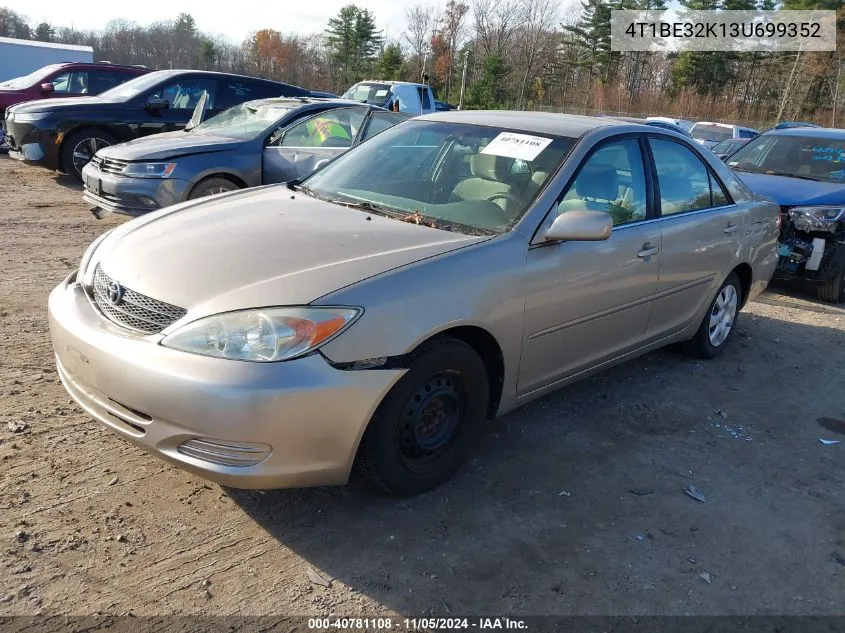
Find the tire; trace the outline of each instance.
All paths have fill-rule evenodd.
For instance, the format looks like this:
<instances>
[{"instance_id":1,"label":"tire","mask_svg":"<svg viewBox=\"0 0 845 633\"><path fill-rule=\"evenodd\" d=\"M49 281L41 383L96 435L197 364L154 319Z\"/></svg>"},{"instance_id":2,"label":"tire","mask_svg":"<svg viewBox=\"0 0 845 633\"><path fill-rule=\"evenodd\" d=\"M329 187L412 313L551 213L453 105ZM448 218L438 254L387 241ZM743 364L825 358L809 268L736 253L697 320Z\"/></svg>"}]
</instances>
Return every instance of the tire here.
<instances>
[{"instance_id":1,"label":"tire","mask_svg":"<svg viewBox=\"0 0 845 633\"><path fill-rule=\"evenodd\" d=\"M731 273L722 285L710 305L695 336L683 344L683 351L692 356L703 359L713 358L721 354L734 335L742 300L742 288L739 278L735 273ZM727 332L723 329L727 326Z\"/></svg>"},{"instance_id":2,"label":"tire","mask_svg":"<svg viewBox=\"0 0 845 633\"><path fill-rule=\"evenodd\" d=\"M816 289L817 296L820 300L837 304L841 303L845 303L845 249L838 245L838 251L824 269L820 271L822 275L830 275L831 279L818 285Z\"/></svg>"},{"instance_id":3,"label":"tire","mask_svg":"<svg viewBox=\"0 0 845 633\"><path fill-rule=\"evenodd\" d=\"M430 342L413 354L409 370L394 386L376 410L364 434L356 456L356 468L371 484L388 494L402 496L416 495L432 489L447 481L459 468L477 443L487 417L489 401L489 385L486 367L477 353L467 344L457 339L444 337Z\"/></svg>"},{"instance_id":4,"label":"tire","mask_svg":"<svg viewBox=\"0 0 845 633\"><path fill-rule=\"evenodd\" d=\"M88 128L72 133L64 142L61 151L62 171L78 182L82 182L82 169L96 152L105 147L112 145L117 142L114 136L101 130Z\"/></svg>"},{"instance_id":5,"label":"tire","mask_svg":"<svg viewBox=\"0 0 845 633\"><path fill-rule=\"evenodd\" d=\"M195 199L207 196L236 190L241 188L235 183L225 178L219 177L209 177L202 180L194 186L187 199Z\"/></svg>"}]
</instances>

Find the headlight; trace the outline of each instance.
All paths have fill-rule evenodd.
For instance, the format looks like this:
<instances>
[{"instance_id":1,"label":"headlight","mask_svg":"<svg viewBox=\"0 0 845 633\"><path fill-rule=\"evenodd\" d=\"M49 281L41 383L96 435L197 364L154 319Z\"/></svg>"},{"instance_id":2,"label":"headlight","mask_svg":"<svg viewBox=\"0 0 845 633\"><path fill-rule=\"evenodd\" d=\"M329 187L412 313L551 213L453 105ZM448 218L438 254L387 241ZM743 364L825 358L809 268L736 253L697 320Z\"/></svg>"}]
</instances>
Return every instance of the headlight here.
<instances>
[{"instance_id":1,"label":"headlight","mask_svg":"<svg viewBox=\"0 0 845 633\"><path fill-rule=\"evenodd\" d=\"M837 223L845 217L845 207L841 206L800 206L789 209L789 216L797 230L806 232L819 231L834 231Z\"/></svg>"},{"instance_id":2,"label":"headlight","mask_svg":"<svg viewBox=\"0 0 845 633\"><path fill-rule=\"evenodd\" d=\"M19 123L23 122L24 123L33 122L45 119L50 116L51 112L37 112L35 113L14 113L13 116L15 118L10 117L9 119Z\"/></svg>"},{"instance_id":3,"label":"headlight","mask_svg":"<svg viewBox=\"0 0 845 633\"><path fill-rule=\"evenodd\" d=\"M89 264L95 252L100 245L110 232L115 229L110 229L99 236L94 240L84 252L81 260L80 261L78 278L82 279Z\"/></svg>"},{"instance_id":4,"label":"headlight","mask_svg":"<svg viewBox=\"0 0 845 633\"><path fill-rule=\"evenodd\" d=\"M161 344L172 349L226 359L265 362L289 360L307 353L336 336L349 326L363 311L357 308L321 307L255 309L226 313L203 318L186 325L164 338Z\"/></svg>"},{"instance_id":5,"label":"headlight","mask_svg":"<svg viewBox=\"0 0 845 633\"><path fill-rule=\"evenodd\" d=\"M123 174L127 176L149 178L166 178L170 176L177 165L174 161L169 163L131 163L123 169Z\"/></svg>"}]
</instances>

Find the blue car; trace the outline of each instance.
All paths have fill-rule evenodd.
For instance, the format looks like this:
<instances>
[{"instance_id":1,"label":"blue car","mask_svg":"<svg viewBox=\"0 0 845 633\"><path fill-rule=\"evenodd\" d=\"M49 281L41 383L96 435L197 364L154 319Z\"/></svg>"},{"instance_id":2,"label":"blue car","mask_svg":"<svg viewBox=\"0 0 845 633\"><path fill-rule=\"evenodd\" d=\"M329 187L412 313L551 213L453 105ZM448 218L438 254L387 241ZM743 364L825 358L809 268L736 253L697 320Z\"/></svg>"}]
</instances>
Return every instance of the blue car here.
<instances>
[{"instance_id":1,"label":"blue car","mask_svg":"<svg viewBox=\"0 0 845 633\"><path fill-rule=\"evenodd\" d=\"M750 141L727 159L727 163L753 192L773 199L781 206L781 230L778 249L779 261L775 277L814 282L820 299L837 303L845 303L845 129L796 127L767 132Z\"/></svg>"}]
</instances>

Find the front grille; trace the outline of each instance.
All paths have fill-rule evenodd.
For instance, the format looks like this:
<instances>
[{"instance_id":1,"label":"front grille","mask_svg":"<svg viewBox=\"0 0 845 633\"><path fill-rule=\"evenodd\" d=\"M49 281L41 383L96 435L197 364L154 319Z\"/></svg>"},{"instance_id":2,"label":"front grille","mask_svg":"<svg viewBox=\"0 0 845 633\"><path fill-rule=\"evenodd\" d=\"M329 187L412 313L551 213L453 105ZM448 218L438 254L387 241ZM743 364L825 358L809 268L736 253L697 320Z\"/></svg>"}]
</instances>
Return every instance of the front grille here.
<instances>
[{"instance_id":1,"label":"front grille","mask_svg":"<svg viewBox=\"0 0 845 633\"><path fill-rule=\"evenodd\" d=\"M91 164L101 171L105 173L117 174L118 175L122 174L124 169L129 163L128 161L119 160L96 155L90 160Z\"/></svg>"},{"instance_id":2,"label":"front grille","mask_svg":"<svg viewBox=\"0 0 845 633\"><path fill-rule=\"evenodd\" d=\"M109 299L109 287L114 281L106 275L98 265L95 271L93 289L93 295L94 301L102 313L110 320L124 327L148 334L156 334L185 315L187 310L152 298L124 287L122 296L116 303Z\"/></svg>"}]
</instances>

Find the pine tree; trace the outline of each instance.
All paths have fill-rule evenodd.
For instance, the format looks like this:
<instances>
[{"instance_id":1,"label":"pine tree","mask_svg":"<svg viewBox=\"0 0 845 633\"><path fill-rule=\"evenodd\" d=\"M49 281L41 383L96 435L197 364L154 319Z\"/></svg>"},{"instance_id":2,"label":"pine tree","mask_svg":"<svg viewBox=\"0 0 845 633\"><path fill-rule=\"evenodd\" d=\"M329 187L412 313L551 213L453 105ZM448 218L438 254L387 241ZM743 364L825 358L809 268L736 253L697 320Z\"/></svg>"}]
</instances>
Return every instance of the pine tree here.
<instances>
[{"instance_id":1,"label":"pine tree","mask_svg":"<svg viewBox=\"0 0 845 633\"><path fill-rule=\"evenodd\" d=\"M326 40L332 60L340 70L339 80L346 88L355 81L363 78L363 74L370 68L383 41L382 36L376 27L374 15L368 10L359 8L353 4L342 8L337 16L329 20L326 32Z\"/></svg>"},{"instance_id":2,"label":"pine tree","mask_svg":"<svg viewBox=\"0 0 845 633\"><path fill-rule=\"evenodd\" d=\"M611 62L610 23L612 6L608 0L583 0L582 5L582 13L581 18L575 26L564 26L564 30L572 35L572 43L581 49L577 64L588 69L588 85L592 84L593 79L597 76L605 83L609 78Z\"/></svg>"}]
</instances>

